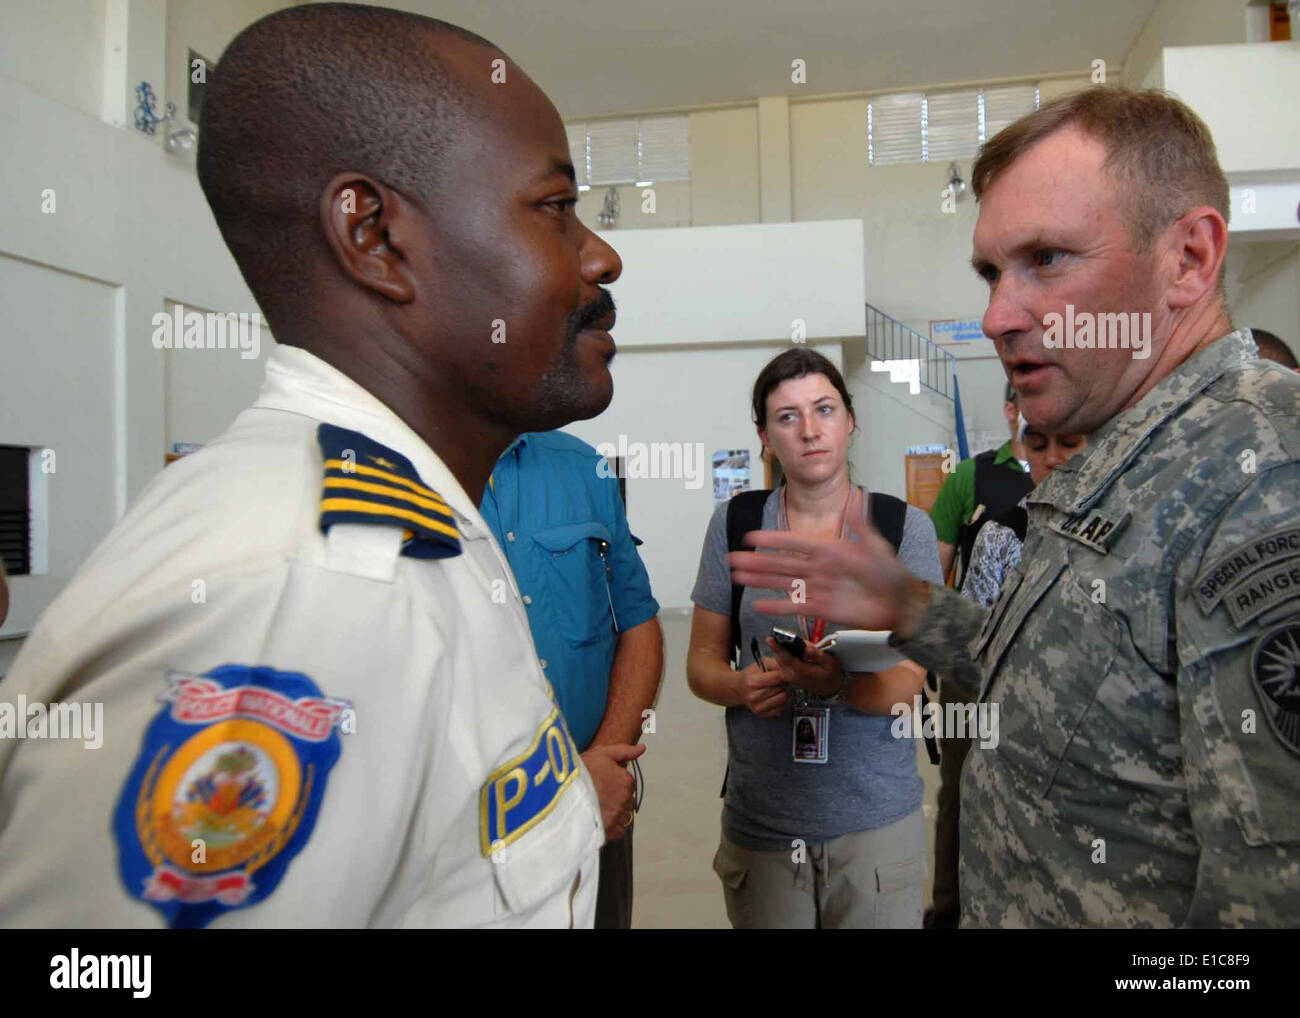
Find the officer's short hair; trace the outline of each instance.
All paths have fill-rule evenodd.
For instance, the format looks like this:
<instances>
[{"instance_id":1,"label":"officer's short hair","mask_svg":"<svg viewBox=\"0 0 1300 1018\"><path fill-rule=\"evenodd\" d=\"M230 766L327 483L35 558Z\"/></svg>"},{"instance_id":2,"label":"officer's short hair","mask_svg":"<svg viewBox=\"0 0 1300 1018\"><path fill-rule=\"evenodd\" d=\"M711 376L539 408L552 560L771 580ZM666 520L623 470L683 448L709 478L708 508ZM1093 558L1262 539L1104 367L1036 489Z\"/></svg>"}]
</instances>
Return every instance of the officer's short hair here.
<instances>
[{"instance_id":1,"label":"officer's short hair","mask_svg":"<svg viewBox=\"0 0 1300 1018\"><path fill-rule=\"evenodd\" d=\"M417 202L437 192L441 156L455 141L459 129L472 120L473 98L431 43L449 35L499 52L490 42L455 25L411 13L361 5L323 3L278 10L247 27L230 43L212 72L199 123L198 179L224 238L251 289L267 313L267 298L309 296L310 281L303 269L309 244L321 243L319 199L330 178L346 169L369 175Z\"/></svg>"},{"instance_id":2,"label":"officer's short hair","mask_svg":"<svg viewBox=\"0 0 1300 1018\"><path fill-rule=\"evenodd\" d=\"M1158 90L1141 91L1115 86L1095 86L1059 97L1008 125L985 144L972 170L972 188L978 201L1000 174L1040 140L1073 125L1104 144L1107 151L1104 167L1123 187L1131 241L1134 251L1147 251L1165 228L1195 207L1207 205L1216 209L1227 222L1230 214L1229 185L1218 160L1211 132L1202 120L1184 103Z\"/></svg>"},{"instance_id":3,"label":"officer's short hair","mask_svg":"<svg viewBox=\"0 0 1300 1018\"><path fill-rule=\"evenodd\" d=\"M1288 346L1276 335L1264 329L1251 328L1250 332L1259 350L1259 354L1261 358L1277 362L1292 370L1300 369L1300 362Z\"/></svg>"}]
</instances>

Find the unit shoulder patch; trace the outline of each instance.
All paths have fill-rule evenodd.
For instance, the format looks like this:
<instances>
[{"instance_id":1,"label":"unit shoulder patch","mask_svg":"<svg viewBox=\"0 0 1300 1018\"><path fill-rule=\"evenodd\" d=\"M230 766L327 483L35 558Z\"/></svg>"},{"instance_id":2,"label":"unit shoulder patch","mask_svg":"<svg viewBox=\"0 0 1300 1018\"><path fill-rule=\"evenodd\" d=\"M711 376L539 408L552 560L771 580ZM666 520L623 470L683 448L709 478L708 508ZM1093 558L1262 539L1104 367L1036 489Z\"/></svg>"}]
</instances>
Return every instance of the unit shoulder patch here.
<instances>
[{"instance_id":1,"label":"unit shoulder patch","mask_svg":"<svg viewBox=\"0 0 1300 1018\"><path fill-rule=\"evenodd\" d=\"M1291 751L1300 754L1300 622L1290 621L1268 631L1256 642L1251 659L1251 675L1262 702L1268 722L1276 734Z\"/></svg>"},{"instance_id":2,"label":"unit shoulder patch","mask_svg":"<svg viewBox=\"0 0 1300 1018\"><path fill-rule=\"evenodd\" d=\"M113 825L118 848L120 874L128 893L158 909L172 928L201 928L226 911L257 904L274 892L292 860L311 837L330 771L342 751L338 726L349 703L326 697L306 675L232 664L195 676L169 673L164 706L150 723L115 810Z\"/></svg>"},{"instance_id":3,"label":"unit shoulder patch","mask_svg":"<svg viewBox=\"0 0 1300 1018\"><path fill-rule=\"evenodd\" d=\"M1288 525L1235 548L1230 552L1217 558L1205 566L1194 582L1196 601L1202 613L1208 615L1229 590L1241 585L1243 581L1269 566L1300 555L1300 526Z\"/></svg>"},{"instance_id":4,"label":"unit shoulder patch","mask_svg":"<svg viewBox=\"0 0 1300 1018\"><path fill-rule=\"evenodd\" d=\"M459 533L453 512L440 494L426 486L407 457L357 432L322 422L317 433L324 463L324 474L319 526L324 534L336 523L356 523L402 527L405 533L402 555L417 558L449 558L461 554Z\"/></svg>"}]
</instances>

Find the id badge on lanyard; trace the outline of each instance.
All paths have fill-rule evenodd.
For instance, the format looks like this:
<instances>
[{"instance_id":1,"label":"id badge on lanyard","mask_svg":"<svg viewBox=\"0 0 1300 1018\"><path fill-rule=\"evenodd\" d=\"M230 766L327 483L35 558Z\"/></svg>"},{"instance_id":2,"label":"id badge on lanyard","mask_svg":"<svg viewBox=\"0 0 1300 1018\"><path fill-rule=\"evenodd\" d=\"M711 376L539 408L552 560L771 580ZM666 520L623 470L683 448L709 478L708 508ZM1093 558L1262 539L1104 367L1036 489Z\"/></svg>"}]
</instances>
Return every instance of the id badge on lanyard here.
<instances>
[{"instance_id":1,"label":"id badge on lanyard","mask_svg":"<svg viewBox=\"0 0 1300 1018\"><path fill-rule=\"evenodd\" d=\"M806 694L801 691L802 695L798 697L792 711L793 730L792 759L794 763L825 764L829 763L829 730L830 708L810 705ZM826 622L822 617L814 619L811 634L803 616L798 618L799 627L806 643L811 645L821 640L824 633Z\"/></svg>"},{"instance_id":2,"label":"id badge on lanyard","mask_svg":"<svg viewBox=\"0 0 1300 1018\"><path fill-rule=\"evenodd\" d=\"M829 761L829 726L831 709L824 706L813 706L809 694L803 690L797 690L792 709L792 759L794 763L826 765ZM806 645L813 645L821 641L825 634L826 619L818 617L812 620L811 632L806 617L796 616L799 628ZM847 537L847 515L854 491L850 489L841 518L841 540ZM778 512L778 526L782 529L789 529L783 490Z\"/></svg>"},{"instance_id":3,"label":"id badge on lanyard","mask_svg":"<svg viewBox=\"0 0 1300 1018\"><path fill-rule=\"evenodd\" d=\"M795 763L818 764L827 764L829 760L829 729L830 709L826 707L796 706L793 710L793 731L792 758Z\"/></svg>"}]
</instances>

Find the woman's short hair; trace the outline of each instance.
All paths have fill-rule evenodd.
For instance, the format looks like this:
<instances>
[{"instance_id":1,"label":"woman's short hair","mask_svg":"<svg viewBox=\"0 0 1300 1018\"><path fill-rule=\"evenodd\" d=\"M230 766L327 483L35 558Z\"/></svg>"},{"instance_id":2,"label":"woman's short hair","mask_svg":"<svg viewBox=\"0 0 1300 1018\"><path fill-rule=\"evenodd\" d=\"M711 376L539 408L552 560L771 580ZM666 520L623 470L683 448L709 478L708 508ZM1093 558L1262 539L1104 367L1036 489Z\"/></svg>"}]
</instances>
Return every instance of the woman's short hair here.
<instances>
[{"instance_id":1,"label":"woman's short hair","mask_svg":"<svg viewBox=\"0 0 1300 1018\"><path fill-rule=\"evenodd\" d=\"M838 392L848 412L852 412L852 400L840 371L827 357L812 349L796 345L775 356L760 372L754 384L752 399L753 421L760 428L765 428L767 414L766 401L771 392L783 382L813 374L823 374Z\"/></svg>"}]
</instances>

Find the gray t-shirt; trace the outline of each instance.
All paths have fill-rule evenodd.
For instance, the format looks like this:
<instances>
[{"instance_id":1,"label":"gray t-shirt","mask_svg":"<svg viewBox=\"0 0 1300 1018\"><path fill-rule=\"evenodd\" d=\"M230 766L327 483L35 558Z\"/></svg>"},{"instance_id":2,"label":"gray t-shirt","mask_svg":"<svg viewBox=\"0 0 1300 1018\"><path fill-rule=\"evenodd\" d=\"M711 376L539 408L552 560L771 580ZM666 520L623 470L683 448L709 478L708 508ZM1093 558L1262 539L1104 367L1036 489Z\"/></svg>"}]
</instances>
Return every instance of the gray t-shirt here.
<instances>
[{"instance_id":1,"label":"gray t-shirt","mask_svg":"<svg viewBox=\"0 0 1300 1018\"><path fill-rule=\"evenodd\" d=\"M724 835L736 844L755 850L788 850L796 837L812 846L847 834L886 826L914 812L922 802L923 783L916 770L916 744L912 738L895 739L891 732L892 716L869 715L842 704L830 704L828 764L795 763L792 758L792 707L774 719L759 719L746 707L726 708L729 766L722 821ZM692 601L701 608L731 616L731 580L727 562L726 504L716 509L706 535ZM942 584L935 530L927 514L908 505L899 558L918 578ZM753 602L768 597L784 597L784 592L746 588L741 602L741 665L753 663L749 639L756 636L766 656L772 653L764 641L773 627L794 621L755 613ZM775 490L764 504L762 530L776 530L779 492ZM850 627L827 622L826 634Z\"/></svg>"}]
</instances>

